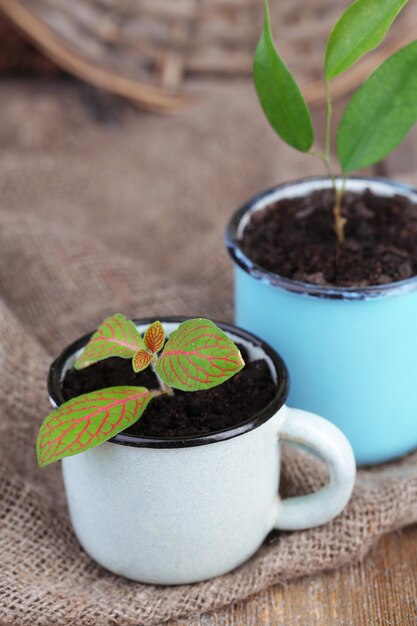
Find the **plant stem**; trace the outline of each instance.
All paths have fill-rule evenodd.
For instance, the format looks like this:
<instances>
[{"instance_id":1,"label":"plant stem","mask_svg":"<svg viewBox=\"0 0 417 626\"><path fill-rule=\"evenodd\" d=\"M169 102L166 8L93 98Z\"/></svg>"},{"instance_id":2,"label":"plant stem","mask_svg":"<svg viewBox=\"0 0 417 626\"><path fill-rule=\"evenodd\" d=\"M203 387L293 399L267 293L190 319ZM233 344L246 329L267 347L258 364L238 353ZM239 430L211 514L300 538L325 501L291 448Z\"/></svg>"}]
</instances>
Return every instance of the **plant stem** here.
<instances>
[{"instance_id":1,"label":"plant stem","mask_svg":"<svg viewBox=\"0 0 417 626\"><path fill-rule=\"evenodd\" d=\"M344 176L340 190L337 186L336 179L330 161L331 134L332 107L329 84L329 80L325 79L326 114L325 117L325 144L323 153L316 151L310 150L310 154L320 159L324 164L332 184L335 196L335 201L333 209L334 229L337 237L338 247L345 242L344 228L347 220L342 216L342 209L343 197L345 192L346 182L346 176Z\"/></svg>"},{"instance_id":2,"label":"plant stem","mask_svg":"<svg viewBox=\"0 0 417 626\"><path fill-rule=\"evenodd\" d=\"M344 175L341 187L336 189L335 194L335 202L333 210L334 221L334 225L337 237L338 244L343 244L345 240L344 228L347 220L343 217L342 212L342 204L346 186L346 176Z\"/></svg>"},{"instance_id":3,"label":"plant stem","mask_svg":"<svg viewBox=\"0 0 417 626\"><path fill-rule=\"evenodd\" d=\"M330 92L329 81L325 78L325 92L326 106L325 129L325 145L324 154L327 162L330 162L331 135L332 106Z\"/></svg>"},{"instance_id":4,"label":"plant stem","mask_svg":"<svg viewBox=\"0 0 417 626\"><path fill-rule=\"evenodd\" d=\"M326 157L324 153L319 152L317 151L311 150L310 149L309 154L320 159L324 164L329 177L332 183L333 187L336 193L336 183L335 176L332 169L330 162Z\"/></svg>"},{"instance_id":5,"label":"plant stem","mask_svg":"<svg viewBox=\"0 0 417 626\"><path fill-rule=\"evenodd\" d=\"M155 366L158 360L158 358L156 354L154 354L151 361L152 369L154 373L157 378L162 394L173 396L174 392L173 388L160 378L155 370Z\"/></svg>"}]
</instances>

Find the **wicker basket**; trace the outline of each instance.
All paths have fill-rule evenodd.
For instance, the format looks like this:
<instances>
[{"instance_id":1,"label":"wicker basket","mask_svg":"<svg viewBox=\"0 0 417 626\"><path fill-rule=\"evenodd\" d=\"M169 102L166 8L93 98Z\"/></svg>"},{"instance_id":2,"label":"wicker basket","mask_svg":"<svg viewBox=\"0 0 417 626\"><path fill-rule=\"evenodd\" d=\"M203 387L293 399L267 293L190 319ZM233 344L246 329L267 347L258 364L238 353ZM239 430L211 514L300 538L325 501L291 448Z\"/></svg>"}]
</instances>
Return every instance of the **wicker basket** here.
<instances>
[{"instance_id":1,"label":"wicker basket","mask_svg":"<svg viewBox=\"0 0 417 626\"><path fill-rule=\"evenodd\" d=\"M60 72L54 63L41 52L29 41L21 35L10 21L0 15L0 73L14 72L15 73L25 73L48 74Z\"/></svg>"},{"instance_id":2,"label":"wicker basket","mask_svg":"<svg viewBox=\"0 0 417 626\"><path fill-rule=\"evenodd\" d=\"M196 90L197 79L216 79L247 76L251 73L252 59L262 20L262 5L260 0L0 0L0 9L54 61L68 71L91 83L128 98L148 108L159 110L173 110L185 104ZM325 41L332 25L350 0L270 0L274 30L280 50L303 86L307 98L312 104L323 99L321 72ZM343 76L333 80L332 91L335 97L343 95L360 82L389 54L415 36L417 23L417 3L410 3L399 17L384 45Z\"/></svg>"}]
</instances>

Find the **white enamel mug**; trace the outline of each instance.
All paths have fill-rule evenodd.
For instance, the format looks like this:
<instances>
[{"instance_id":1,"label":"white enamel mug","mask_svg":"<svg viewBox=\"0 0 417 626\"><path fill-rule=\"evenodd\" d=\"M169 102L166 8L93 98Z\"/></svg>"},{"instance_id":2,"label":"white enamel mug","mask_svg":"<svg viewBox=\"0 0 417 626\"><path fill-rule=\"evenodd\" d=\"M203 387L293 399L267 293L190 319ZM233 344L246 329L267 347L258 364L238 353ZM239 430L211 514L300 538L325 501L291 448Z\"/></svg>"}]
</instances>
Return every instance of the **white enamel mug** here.
<instances>
[{"instance_id":1,"label":"white enamel mug","mask_svg":"<svg viewBox=\"0 0 417 626\"><path fill-rule=\"evenodd\" d=\"M312 413L287 407L285 401L288 391L288 378L285 364L273 349L255 336L230 325L219 324L233 339L247 347L250 359L265 358L277 383L276 395L264 409L236 427L210 434L181 438L160 438L138 437L123 433L102 445L61 461L70 515L75 532L82 546L93 559L112 572L140 582L171 585L196 582L225 573L237 567L254 554L271 530L301 530L324 524L339 514L350 499L355 477L355 463L351 446L345 437L334 425ZM314 494L284 499L278 497L281 439L309 447L328 464L329 483ZM52 365L49 376L50 403L55 407L62 403L61 381L88 340L89 334L69 346ZM183 319L167 318L163 323L166 333L172 332ZM139 331L143 332L152 319L135 321Z\"/></svg>"}]
</instances>

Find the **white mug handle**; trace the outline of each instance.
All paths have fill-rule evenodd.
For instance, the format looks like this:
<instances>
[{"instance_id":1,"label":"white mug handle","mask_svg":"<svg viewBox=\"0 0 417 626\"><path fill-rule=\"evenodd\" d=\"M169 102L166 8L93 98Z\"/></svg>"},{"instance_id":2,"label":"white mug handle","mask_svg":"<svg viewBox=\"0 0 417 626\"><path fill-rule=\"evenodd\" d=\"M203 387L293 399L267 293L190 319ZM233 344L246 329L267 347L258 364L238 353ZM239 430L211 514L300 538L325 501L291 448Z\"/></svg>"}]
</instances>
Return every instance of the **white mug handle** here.
<instances>
[{"instance_id":1,"label":"white mug handle","mask_svg":"<svg viewBox=\"0 0 417 626\"><path fill-rule=\"evenodd\" d=\"M347 439L338 428L328 421L312 413L303 410L286 407L287 415L284 422L279 431L279 439L301 444L310 448L315 452L327 463L329 471L329 483L316 492L306 495L288 498L281 500L277 508L277 513L274 528L281 530L300 530L314 527L326 523L335 517L343 510L350 498L354 484L356 472L355 458L350 444Z\"/></svg>"}]
</instances>

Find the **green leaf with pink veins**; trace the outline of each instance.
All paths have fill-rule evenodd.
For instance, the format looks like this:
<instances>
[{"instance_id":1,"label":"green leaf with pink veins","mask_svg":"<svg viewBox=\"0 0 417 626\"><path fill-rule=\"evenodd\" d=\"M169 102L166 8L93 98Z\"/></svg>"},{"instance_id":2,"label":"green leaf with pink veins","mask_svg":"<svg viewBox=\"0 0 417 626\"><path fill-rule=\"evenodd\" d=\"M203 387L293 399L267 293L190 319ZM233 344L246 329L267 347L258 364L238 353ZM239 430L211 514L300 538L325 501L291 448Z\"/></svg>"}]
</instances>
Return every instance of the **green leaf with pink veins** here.
<instances>
[{"instance_id":1,"label":"green leaf with pink veins","mask_svg":"<svg viewBox=\"0 0 417 626\"><path fill-rule=\"evenodd\" d=\"M194 391L208 389L224 382L241 370L244 366L244 362L239 350L232 340L210 320L201 318L184 321L170 336L160 357L155 366L155 371L161 380L174 388L186 391Z\"/></svg>"},{"instance_id":2,"label":"green leaf with pink veins","mask_svg":"<svg viewBox=\"0 0 417 626\"><path fill-rule=\"evenodd\" d=\"M145 345L143 340L134 323L121 314L115 314L104 321L93 335L77 360L74 365L75 369L81 369L86 367L101 360L111 357L131 358L140 350L145 349Z\"/></svg>"},{"instance_id":3,"label":"green leaf with pink veins","mask_svg":"<svg viewBox=\"0 0 417 626\"><path fill-rule=\"evenodd\" d=\"M119 386L104 389L81 395L66 402L48 416L44 421L40 429L37 442L37 451L38 463L42 467L66 457L78 454L103 443L136 422L142 415L154 393L143 387Z\"/></svg>"},{"instance_id":4,"label":"green leaf with pink veins","mask_svg":"<svg viewBox=\"0 0 417 626\"><path fill-rule=\"evenodd\" d=\"M165 338L165 334L164 329L160 321L155 321L148 327L144 334L143 339L147 349L153 354L158 353L162 348L164 344Z\"/></svg>"}]
</instances>

